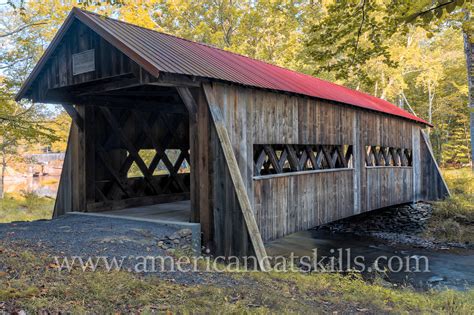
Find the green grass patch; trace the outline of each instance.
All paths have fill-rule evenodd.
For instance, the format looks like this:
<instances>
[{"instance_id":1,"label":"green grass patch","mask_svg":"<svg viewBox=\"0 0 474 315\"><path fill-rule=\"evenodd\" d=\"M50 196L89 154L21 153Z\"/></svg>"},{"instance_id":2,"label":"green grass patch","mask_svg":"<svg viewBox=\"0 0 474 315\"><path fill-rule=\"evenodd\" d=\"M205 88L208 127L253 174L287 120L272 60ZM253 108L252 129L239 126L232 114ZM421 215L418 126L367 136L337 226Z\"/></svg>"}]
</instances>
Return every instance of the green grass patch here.
<instances>
[{"instance_id":1,"label":"green grass patch","mask_svg":"<svg viewBox=\"0 0 474 315\"><path fill-rule=\"evenodd\" d=\"M209 276L206 284L179 284L173 281L164 280L152 275L147 276L125 272L83 272L78 269L71 272L60 272L51 264L52 259L46 256L41 257L29 252L21 253L9 246L0 246L0 259L3 270L0 270L0 301L4 301L6 310L24 310L30 313L46 312L51 313L113 313L162 312L169 311L179 313L304 313L341 312L400 313L414 312L419 313L441 313L472 314L474 310L474 291L458 292L449 290L441 291L417 292L408 288L391 288L378 283L368 283L356 275L280 273L231 273L217 277Z\"/></svg>"},{"instance_id":2,"label":"green grass patch","mask_svg":"<svg viewBox=\"0 0 474 315\"><path fill-rule=\"evenodd\" d=\"M5 194L4 198L0 200L0 223L4 223L16 221L31 221L41 219L50 219L52 215L54 204L54 199L45 197L40 197L33 193L24 192L20 194Z\"/></svg>"},{"instance_id":3,"label":"green grass patch","mask_svg":"<svg viewBox=\"0 0 474 315\"><path fill-rule=\"evenodd\" d=\"M474 175L470 168L463 168L461 169L447 169L443 170L443 175L450 189L452 196L442 201L434 203L433 211L433 215L429 223L428 230L424 233L428 236L445 241L468 243L474 243Z\"/></svg>"}]
</instances>

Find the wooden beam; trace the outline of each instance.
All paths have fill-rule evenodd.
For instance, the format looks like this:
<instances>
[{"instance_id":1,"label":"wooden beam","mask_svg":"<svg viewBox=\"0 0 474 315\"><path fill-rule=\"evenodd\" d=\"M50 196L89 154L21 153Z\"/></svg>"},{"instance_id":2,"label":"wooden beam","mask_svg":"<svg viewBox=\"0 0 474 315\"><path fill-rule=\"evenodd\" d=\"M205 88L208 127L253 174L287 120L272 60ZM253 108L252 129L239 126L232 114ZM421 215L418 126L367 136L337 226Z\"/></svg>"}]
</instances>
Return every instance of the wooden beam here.
<instances>
[{"instance_id":1,"label":"wooden beam","mask_svg":"<svg viewBox=\"0 0 474 315\"><path fill-rule=\"evenodd\" d=\"M78 96L92 95L96 93L104 93L110 91L114 91L143 85L138 78L131 78L129 79L122 79L118 81L106 82L108 83L94 84L93 86L89 86L85 87L81 90L82 89L75 89L74 94Z\"/></svg>"},{"instance_id":2,"label":"wooden beam","mask_svg":"<svg viewBox=\"0 0 474 315\"><path fill-rule=\"evenodd\" d=\"M97 131L95 119L95 113L96 111L94 107L86 106L84 108L84 134L85 158L85 178L86 188L85 186L86 201L87 203L96 201L96 167L95 163L96 159L96 139Z\"/></svg>"},{"instance_id":3,"label":"wooden beam","mask_svg":"<svg viewBox=\"0 0 474 315\"><path fill-rule=\"evenodd\" d=\"M421 141L423 141L426 146L427 147L431 158L441 179L442 183L448 194L448 196L451 196L451 194L448 186L445 181L444 177L443 177L440 169L436 161L434 154L432 150L431 144L428 137L424 131L422 130L420 130L421 134Z\"/></svg>"},{"instance_id":4,"label":"wooden beam","mask_svg":"<svg viewBox=\"0 0 474 315\"><path fill-rule=\"evenodd\" d=\"M317 164L316 158L314 153L311 147L312 146L307 145L305 149L313 167L313 170L315 170L319 168L319 166Z\"/></svg>"},{"instance_id":5,"label":"wooden beam","mask_svg":"<svg viewBox=\"0 0 474 315\"><path fill-rule=\"evenodd\" d=\"M202 79L195 78L197 77L180 74L176 74L161 72L156 81L148 84L151 85L162 86L169 87L200 87Z\"/></svg>"},{"instance_id":6,"label":"wooden beam","mask_svg":"<svg viewBox=\"0 0 474 315\"><path fill-rule=\"evenodd\" d=\"M185 87L175 87L178 92L178 93L186 107L189 113L190 117L196 117L197 112L198 108L197 104L193 97L189 88Z\"/></svg>"},{"instance_id":7,"label":"wooden beam","mask_svg":"<svg viewBox=\"0 0 474 315\"><path fill-rule=\"evenodd\" d=\"M172 164L165 152L166 148L164 147L160 147L156 140L153 136L152 130L147 121L146 117L142 117L138 111L132 110L132 115L134 115L136 120L138 124L141 124L145 134L149 139L158 156L164 164L167 169L168 169L170 177L169 181L164 190L168 187L170 183L174 180L183 191L186 191L187 189L183 182L182 182L180 178L176 177L180 167L179 163L176 171L176 165ZM153 170L149 169L150 173Z\"/></svg>"},{"instance_id":8,"label":"wooden beam","mask_svg":"<svg viewBox=\"0 0 474 315\"><path fill-rule=\"evenodd\" d=\"M268 157L269 162L270 162L274 169L276 173L282 173L282 168L280 165L279 160L272 146L268 145L264 145L264 150Z\"/></svg>"},{"instance_id":9,"label":"wooden beam","mask_svg":"<svg viewBox=\"0 0 474 315\"><path fill-rule=\"evenodd\" d=\"M288 153L288 157L287 158L290 165L291 170L294 171L300 171L301 169L299 162L299 160L297 156L294 148L293 145L289 145L285 144L285 149Z\"/></svg>"},{"instance_id":10,"label":"wooden beam","mask_svg":"<svg viewBox=\"0 0 474 315\"><path fill-rule=\"evenodd\" d=\"M177 86L176 89L189 114L189 135L191 174L191 205L192 209L191 214L191 220L195 222L200 222L201 226L203 244L206 246L210 245L214 233L213 222L213 212L211 204L210 172L209 149L209 112L208 107L201 89L192 91L189 87Z\"/></svg>"},{"instance_id":11,"label":"wooden beam","mask_svg":"<svg viewBox=\"0 0 474 315\"><path fill-rule=\"evenodd\" d=\"M81 131L85 130L84 129L84 120L77 111L73 105L67 104L63 104L62 106L71 118L72 120Z\"/></svg>"},{"instance_id":12,"label":"wooden beam","mask_svg":"<svg viewBox=\"0 0 474 315\"><path fill-rule=\"evenodd\" d=\"M104 165L109 173L113 178L120 188L126 195L128 198L133 197L133 193L132 191L126 182L126 181L121 178L120 174L113 169L110 165L110 160L104 148L99 144L97 144L96 148L99 157L103 162Z\"/></svg>"},{"instance_id":13,"label":"wooden beam","mask_svg":"<svg viewBox=\"0 0 474 315\"><path fill-rule=\"evenodd\" d=\"M142 172L147 182L155 194L160 194L160 189L154 182L146 164L144 162L140 156L135 146L127 137L121 128L114 116L107 107L100 106L102 113L114 131L116 133L117 133L130 155L132 156L141 172Z\"/></svg>"},{"instance_id":14,"label":"wooden beam","mask_svg":"<svg viewBox=\"0 0 474 315\"><path fill-rule=\"evenodd\" d=\"M264 150L260 148L260 152L257 156L254 162L255 167L254 170L254 176L258 176L261 175L261 170L266 158L266 155Z\"/></svg>"},{"instance_id":15,"label":"wooden beam","mask_svg":"<svg viewBox=\"0 0 474 315\"><path fill-rule=\"evenodd\" d=\"M225 124L220 108L215 99L214 92L210 84L204 82L203 87L213 122L216 129L219 141L223 151L227 166L229 171L245 222L260 268L265 271L270 269L270 265L268 260L263 242L254 214L237 162Z\"/></svg>"},{"instance_id":16,"label":"wooden beam","mask_svg":"<svg viewBox=\"0 0 474 315\"><path fill-rule=\"evenodd\" d=\"M142 206L155 204L162 203L166 203L185 200L189 200L189 193L187 192L185 193L181 193L161 195L149 196L143 196L132 198L120 200L115 200L92 203L87 205L87 212L99 212L111 210L117 210L137 206Z\"/></svg>"},{"instance_id":17,"label":"wooden beam","mask_svg":"<svg viewBox=\"0 0 474 315\"><path fill-rule=\"evenodd\" d=\"M89 96L84 96L75 98L78 103L86 105L105 105L109 107L126 108L133 108L148 112L155 111L160 111L166 113L187 114L185 106L180 102L163 100L159 98L152 100L143 99L135 97L127 96L119 97L121 96L91 95Z\"/></svg>"},{"instance_id":18,"label":"wooden beam","mask_svg":"<svg viewBox=\"0 0 474 315\"><path fill-rule=\"evenodd\" d=\"M55 218L68 212L72 211L72 178L71 174L72 146L72 132L73 126L71 125L68 138L63 165L60 177L57 193L54 206L53 214L52 218Z\"/></svg>"}]
</instances>

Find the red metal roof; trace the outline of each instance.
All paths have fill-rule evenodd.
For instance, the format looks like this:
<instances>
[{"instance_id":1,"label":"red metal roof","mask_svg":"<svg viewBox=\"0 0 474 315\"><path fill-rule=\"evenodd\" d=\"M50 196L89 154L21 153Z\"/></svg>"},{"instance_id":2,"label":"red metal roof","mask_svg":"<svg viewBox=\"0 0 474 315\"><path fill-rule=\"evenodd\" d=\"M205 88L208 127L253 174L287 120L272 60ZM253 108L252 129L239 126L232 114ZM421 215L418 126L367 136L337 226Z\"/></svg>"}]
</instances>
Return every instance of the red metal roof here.
<instances>
[{"instance_id":1,"label":"red metal roof","mask_svg":"<svg viewBox=\"0 0 474 315\"><path fill-rule=\"evenodd\" d=\"M231 82L248 86L294 93L322 99L326 99L405 118L430 125L427 122L382 99L329 82L310 76L217 48L148 29L75 8L68 18L76 17L110 42L151 73L156 75L160 72L188 75Z\"/></svg>"}]
</instances>

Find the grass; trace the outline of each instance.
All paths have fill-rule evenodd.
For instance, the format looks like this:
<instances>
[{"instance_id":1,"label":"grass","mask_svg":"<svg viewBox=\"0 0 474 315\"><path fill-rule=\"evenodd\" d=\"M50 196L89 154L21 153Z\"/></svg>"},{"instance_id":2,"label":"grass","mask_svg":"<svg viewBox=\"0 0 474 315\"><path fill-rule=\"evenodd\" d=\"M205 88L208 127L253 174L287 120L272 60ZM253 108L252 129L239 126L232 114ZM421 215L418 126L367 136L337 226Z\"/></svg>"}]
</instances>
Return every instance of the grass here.
<instances>
[{"instance_id":1,"label":"grass","mask_svg":"<svg viewBox=\"0 0 474 315\"><path fill-rule=\"evenodd\" d=\"M54 199L45 197L40 197L34 193L22 192L23 193L5 194L4 199L0 199L0 223L4 223L16 221L31 221L41 219L49 219L51 218L54 205Z\"/></svg>"},{"instance_id":2,"label":"grass","mask_svg":"<svg viewBox=\"0 0 474 315\"><path fill-rule=\"evenodd\" d=\"M445 241L467 243L474 243L474 175L469 167L460 169L447 169L443 170L443 175L450 189L452 196L442 201L434 203L433 215L429 223L428 230L424 233L428 236Z\"/></svg>"},{"instance_id":3,"label":"grass","mask_svg":"<svg viewBox=\"0 0 474 315\"><path fill-rule=\"evenodd\" d=\"M51 313L122 313L137 312L150 313L154 311L184 313L313 313L342 311L347 312L392 313L443 313L472 314L474 310L474 291L458 292L449 290L445 291L416 292L408 288L399 289L389 288L377 283L369 284L356 275L345 276L338 274L259 273L235 273L222 275L227 281L214 281L201 285L194 284L186 285L154 277L119 271L109 272L102 271L86 272L75 270L70 273L57 271L51 264L51 259L46 256L37 256L31 252L19 251L6 246L0 246L0 298L6 311L15 311L24 310L30 313L46 312Z\"/></svg>"},{"instance_id":4,"label":"grass","mask_svg":"<svg viewBox=\"0 0 474 315\"><path fill-rule=\"evenodd\" d=\"M166 312L185 313L317 313L339 312L350 313L358 312L381 313L427 313L474 314L474 291L459 292L454 290L418 292L410 288L393 288L376 279L372 284L367 282L357 275L278 273L235 273L209 278L208 283L186 285L152 276L147 276L123 271L117 272L84 272L77 270L70 272L58 272L49 256L19 249L0 240L0 312L25 310L29 313L47 312L52 313L138 313ZM453 196L444 201L435 203L434 212L427 234L443 240L469 242L474 241L474 178L469 169L443 170ZM0 222L31 220L50 218L54 200L27 193L7 195L0 203Z\"/></svg>"}]
</instances>

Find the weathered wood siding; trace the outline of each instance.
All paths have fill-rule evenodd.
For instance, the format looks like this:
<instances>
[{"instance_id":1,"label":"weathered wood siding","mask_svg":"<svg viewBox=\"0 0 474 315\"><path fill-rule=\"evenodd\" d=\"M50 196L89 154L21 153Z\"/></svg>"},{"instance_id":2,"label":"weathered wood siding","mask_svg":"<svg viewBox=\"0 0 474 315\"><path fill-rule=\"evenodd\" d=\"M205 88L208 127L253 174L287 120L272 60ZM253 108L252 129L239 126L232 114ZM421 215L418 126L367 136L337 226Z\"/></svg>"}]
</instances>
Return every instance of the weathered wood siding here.
<instances>
[{"instance_id":1,"label":"weathered wood siding","mask_svg":"<svg viewBox=\"0 0 474 315\"><path fill-rule=\"evenodd\" d=\"M421 134L420 137L420 154L422 163L420 169L421 176L420 199L425 200L437 200L445 197L449 195L449 191L436 163L427 135Z\"/></svg>"},{"instance_id":2,"label":"weathered wood siding","mask_svg":"<svg viewBox=\"0 0 474 315\"><path fill-rule=\"evenodd\" d=\"M89 28L78 21L74 21L71 27L60 44L55 51L53 55L49 60L35 82L33 89L37 94L33 97L38 101L44 99L51 100L55 98L55 89L101 80L115 78L119 76L123 78L146 75L136 63ZM73 54L79 53L90 49L94 49L95 64L95 70L81 74L73 75L72 58ZM60 101L64 101L65 96L63 92L60 97Z\"/></svg>"},{"instance_id":3,"label":"weathered wood siding","mask_svg":"<svg viewBox=\"0 0 474 315\"><path fill-rule=\"evenodd\" d=\"M370 210L377 209L393 205L411 202L413 199L413 172L412 167L369 167L366 169L367 177L367 183L366 196L364 196L367 201L366 209Z\"/></svg>"},{"instance_id":4,"label":"weathered wood siding","mask_svg":"<svg viewBox=\"0 0 474 315\"><path fill-rule=\"evenodd\" d=\"M262 237L266 241L273 240L291 233L304 230L329 222L353 215L353 169L345 170L317 171L292 175L275 176L269 179L260 179L254 181L254 210Z\"/></svg>"},{"instance_id":5,"label":"weathered wood siding","mask_svg":"<svg viewBox=\"0 0 474 315\"><path fill-rule=\"evenodd\" d=\"M214 83L215 94L222 111L233 147L263 239L267 241L298 231L362 212L392 205L415 201L413 167L389 167L369 168L365 166L365 146L369 145L413 149L412 129L419 130L420 126L407 120L351 107L346 105L231 85ZM310 144L353 145L355 168L275 175L253 179L253 144L279 144ZM242 221L237 202L228 177L224 175L222 157L216 147L212 153L214 157L212 182L215 238L218 253L232 254L245 240L239 240L242 235Z\"/></svg>"}]
</instances>

